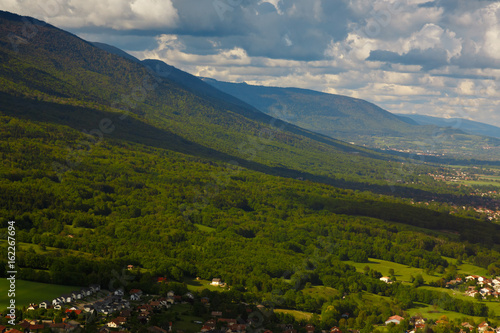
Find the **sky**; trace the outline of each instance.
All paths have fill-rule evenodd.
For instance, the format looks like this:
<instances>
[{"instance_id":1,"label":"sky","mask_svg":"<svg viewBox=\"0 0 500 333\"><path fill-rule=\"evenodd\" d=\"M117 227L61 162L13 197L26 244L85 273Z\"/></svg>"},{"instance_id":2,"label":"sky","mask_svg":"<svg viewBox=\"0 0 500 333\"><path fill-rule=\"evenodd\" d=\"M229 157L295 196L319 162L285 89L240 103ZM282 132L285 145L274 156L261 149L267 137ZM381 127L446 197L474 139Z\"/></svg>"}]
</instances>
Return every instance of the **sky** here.
<instances>
[{"instance_id":1,"label":"sky","mask_svg":"<svg viewBox=\"0 0 500 333\"><path fill-rule=\"evenodd\" d=\"M449 118L460 117L500 126L500 91L497 87L500 76L500 1L486 0L192 0L0 0L0 9L35 17L73 33L86 40L110 44L120 48L140 59L158 59L195 75L214 78L218 80L272 86L304 88L365 99L376 104L393 113L418 114Z\"/></svg>"}]
</instances>

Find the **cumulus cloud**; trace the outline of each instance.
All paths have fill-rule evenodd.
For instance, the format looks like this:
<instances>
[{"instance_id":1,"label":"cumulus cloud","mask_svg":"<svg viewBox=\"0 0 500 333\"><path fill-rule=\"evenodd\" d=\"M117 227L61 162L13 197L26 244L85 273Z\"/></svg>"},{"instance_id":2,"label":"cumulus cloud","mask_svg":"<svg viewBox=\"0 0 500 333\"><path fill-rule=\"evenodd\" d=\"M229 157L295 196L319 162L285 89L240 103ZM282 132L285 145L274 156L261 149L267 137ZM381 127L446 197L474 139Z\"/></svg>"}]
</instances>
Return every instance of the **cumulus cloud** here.
<instances>
[{"instance_id":1,"label":"cumulus cloud","mask_svg":"<svg viewBox=\"0 0 500 333\"><path fill-rule=\"evenodd\" d=\"M0 0L1 9L15 12L19 14L31 16L47 21L52 24L64 28L103 27L117 30L130 29L147 29L165 27L175 27L178 19L178 14L171 0L134 0L130 1L116 0L49 0L45 1L29 0Z\"/></svg>"}]
</instances>

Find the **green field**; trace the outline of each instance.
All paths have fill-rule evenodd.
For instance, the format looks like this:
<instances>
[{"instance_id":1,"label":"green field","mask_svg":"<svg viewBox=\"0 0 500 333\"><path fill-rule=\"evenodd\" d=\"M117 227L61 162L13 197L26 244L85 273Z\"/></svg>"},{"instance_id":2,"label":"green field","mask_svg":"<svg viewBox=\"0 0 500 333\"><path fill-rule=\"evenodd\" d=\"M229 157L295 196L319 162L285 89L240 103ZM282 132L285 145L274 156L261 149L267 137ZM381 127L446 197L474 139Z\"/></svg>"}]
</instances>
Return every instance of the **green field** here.
<instances>
[{"instance_id":1,"label":"green field","mask_svg":"<svg viewBox=\"0 0 500 333\"><path fill-rule=\"evenodd\" d=\"M223 288L216 286L214 286L210 285L211 281L205 280L202 279L198 280L191 278L185 278L184 281L190 291L200 291L204 289L207 289L211 291L218 291L220 292L225 290L225 288Z\"/></svg>"},{"instance_id":2,"label":"green field","mask_svg":"<svg viewBox=\"0 0 500 333\"><path fill-rule=\"evenodd\" d=\"M47 300L51 301L55 297L77 290L82 289L80 287L56 285L20 280L16 280L16 288L15 292L16 296L15 298L17 307L27 306L31 303L38 303ZM6 309L10 301L7 292L9 289L9 281L3 277L0 281L0 290L2 291L0 294L0 310Z\"/></svg>"},{"instance_id":3,"label":"green field","mask_svg":"<svg viewBox=\"0 0 500 333\"><path fill-rule=\"evenodd\" d=\"M445 288L440 288L425 286L419 287L422 288L430 290L435 290L448 293L451 296L455 298L474 302L480 302L488 306L489 309L494 311L494 313L498 316L500 313L500 301L479 301L475 299L472 297L466 296L462 293L458 291L452 290Z\"/></svg>"},{"instance_id":4,"label":"green field","mask_svg":"<svg viewBox=\"0 0 500 333\"><path fill-rule=\"evenodd\" d=\"M75 256L79 256L90 257L94 259L99 259L96 256L89 253L82 252L69 249L62 249L54 247L46 247L44 251L38 244L27 243L21 242L16 242L16 247L21 250L26 251L30 250L30 248L34 250L36 254L48 254L55 251L66 254ZM7 240L2 239L0 242L0 246L7 246Z\"/></svg>"},{"instance_id":5,"label":"green field","mask_svg":"<svg viewBox=\"0 0 500 333\"><path fill-rule=\"evenodd\" d=\"M313 315L312 313L308 312L294 310L284 309L274 309L274 312L277 313L281 313L290 314L294 316L297 321L304 320L309 320Z\"/></svg>"},{"instance_id":6,"label":"green field","mask_svg":"<svg viewBox=\"0 0 500 333\"><path fill-rule=\"evenodd\" d=\"M370 258L368 263L358 263L351 261L345 261L350 265L354 266L358 272L364 272L364 267L367 266L371 269L375 270L379 272L384 276L389 276L389 269L394 269L396 280L405 283L410 283L410 276L416 277L416 275L421 274L424 279L426 283L437 280L441 277L439 274L431 275L426 274L423 269L411 267L404 265L388 261Z\"/></svg>"},{"instance_id":7,"label":"green field","mask_svg":"<svg viewBox=\"0 0 500 333\"><path fill-rule=\"evenodd\" d=\"M302 290L303 294L308 295L315 298L324 298L328 300L330 297L334 297L338 295L339 292L335 289L330 287L320 286L313 286L309 288L305 288Z\"/></svg>"},{"instance_id":8,"label":"green field","mask_svg":"<svg viewBox=\"0 0 500 333\"><path fill-rule=\"evenodd\" d=\"M389 276L389 270L394 269L396 280L405 283L409 283L411 274L414 278L417 274L421 274L425 281L427 283L441 279L441 274L435 273L432 275L426 274L424 270L388 261L370 258L368 263L358 263L351 261L347 261L345 262L355 267L358 272L364 272L364 267L367 266L371 269L378 271L385 276ZM458 274L473 275L479 275L488 276L487 270L483 268L468 263L464 263L456 267ZM456 264L456 259L444 257L451 264Z\"/></svg>"},{"instance_id":9,"label":"green field","mask_svg":"<svg viewBox=\"0 0 500 333\"><path fill-rule=\"evenodd\" d=\"M421 303L416 302L414 307L406 311L408 315L413 316L418 314L422 316L427 319L439 320L441 316L446 315L449 320L460 319L464 321L469 321L470 323L470 318L474 318L474 322L480 322L485 318L471 316L467 316L456 312L446 311L432 305Z\"/></svg>"}]
</instances>

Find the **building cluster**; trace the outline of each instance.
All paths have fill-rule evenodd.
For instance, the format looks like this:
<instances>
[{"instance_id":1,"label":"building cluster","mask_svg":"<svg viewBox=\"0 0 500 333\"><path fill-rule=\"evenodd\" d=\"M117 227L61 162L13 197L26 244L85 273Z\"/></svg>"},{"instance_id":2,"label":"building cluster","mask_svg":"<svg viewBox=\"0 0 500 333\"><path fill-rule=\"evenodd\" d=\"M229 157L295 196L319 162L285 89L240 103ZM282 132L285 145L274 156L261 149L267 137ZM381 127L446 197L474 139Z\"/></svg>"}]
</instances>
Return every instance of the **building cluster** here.
<instances>
[{"instance_id":1,"label":"building cluster","mask_svg":"<svg viewBox=\"0 0 500 333\"><path fill-rule=\"evenodd\" d=\"M475 281L477 286L469 286L465 293L465 296L476 297L478 293L484 298L491 296L498 298L500 294L500 277L492 278L488 278L481 276L475 275L471 275L466 277L466 281Z\"/></svg>"},{"instance_id":2,"label":"building cluster","mask_svg":"<svg viewBox=\"0 0 500 333\"><path fill-rule=\"evenodd\" d=\"M149 332L163 333L172 331L172 323L170 322L168 327L160 327L150 324L153 315L169 308L174 304L190 301L194 301L194 295L189 292L182 296L176 294L170 290L165 297L146 297L147 301L143 299L143 291L139 289L132 289L126 294L122 288L112 292L101 290L99 285L93 285L80 291L59 296L50 301L44 301L38 304L32 303L25 311L32 311L41 308L59 310L63 311L64 316L61 322L56 322L52 319L44 319L24 320L13 328L9 329L5 326L0 326L0 333L15 333L19 332L26 333L44 332L48 331L57 333L70 332L78 332L89 321L104 322L98 332L131 332L125 328L133 316L139 323L145 325ZM90 300L87 296L94 296ZM207 298L205 303L209 304Z\"/></svg>"}]
</instances>

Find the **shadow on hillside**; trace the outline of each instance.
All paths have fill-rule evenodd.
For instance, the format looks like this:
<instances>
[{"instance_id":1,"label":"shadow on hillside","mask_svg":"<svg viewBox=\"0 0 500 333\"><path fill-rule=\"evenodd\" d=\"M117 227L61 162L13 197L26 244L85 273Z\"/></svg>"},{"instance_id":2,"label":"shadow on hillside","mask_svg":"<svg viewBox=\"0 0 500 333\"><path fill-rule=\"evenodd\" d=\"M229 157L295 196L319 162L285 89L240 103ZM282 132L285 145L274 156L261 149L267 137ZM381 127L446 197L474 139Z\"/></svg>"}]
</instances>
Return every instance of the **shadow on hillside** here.
<instances>
[{"instance_id":1,"label":"shadow on hillside","mask_svg":"<svg viewBox=\"0 0 500 333\"><path fill-rule=\"evenodd\" d=\"M372 192L417 200L451 201L452 197L448 195L441 195L426 191L401 186L377 185L365 183L348 181L298 171L282 167L272 167L223 153L185 139L180 136L166 130L159 129L131 116L121 119L123 113L103 111L85 107L38 101L22 97L14 96L0 92L0 99L2 103L2 113L17 118L68 126L79 131L90 131L99 129L99 125L103 119L109 119L115 127L112 132L103 136L111 140L121 140L173 151L218 162L227 162L271 175L297 179L331 185L341 188ZM424 209L413 207L405 204L376 202L372 200L367 200L360 204L356 205L347 200L338 200L336 204L328 203L319 207L338 214L361 215L390 220L401 223L413 224L410 220L416 217L431 214ZM424 227L437 230L444 227L427 223ZM404 211L409 214L392 214L391 211ZM446 223L450 230L459 229L455 226ZM432 214L440 214L434 211Z\"/></svg>"}]
</instances>

